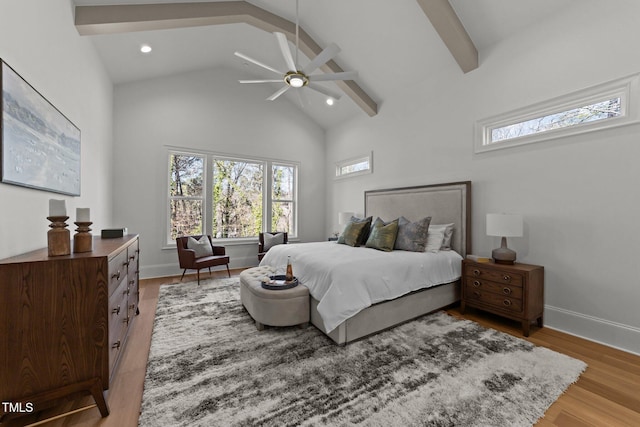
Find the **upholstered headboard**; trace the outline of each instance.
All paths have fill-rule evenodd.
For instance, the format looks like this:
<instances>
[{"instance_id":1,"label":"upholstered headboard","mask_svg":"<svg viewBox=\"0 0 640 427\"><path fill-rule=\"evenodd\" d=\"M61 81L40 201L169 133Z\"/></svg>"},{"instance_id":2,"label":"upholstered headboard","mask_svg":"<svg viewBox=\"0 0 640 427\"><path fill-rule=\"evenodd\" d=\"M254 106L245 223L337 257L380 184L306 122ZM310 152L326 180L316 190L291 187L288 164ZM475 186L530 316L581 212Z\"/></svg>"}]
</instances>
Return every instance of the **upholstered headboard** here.
<instances>
[{"instance_id":1,"label":"upholstered headboard","mask_svg":"<svg viewBox=\"0 0 640 427\"><path fill-rule=\"evenodd\" d=\"M471 252L471 181L401 188L365 191L365 216L378 216L387 221L403 216L412 221L416 221L427 216L432 216L431 224L441 224L454 223L454 231L452 239L452 248L464 257Z\"/></svg>"}]
</instances>

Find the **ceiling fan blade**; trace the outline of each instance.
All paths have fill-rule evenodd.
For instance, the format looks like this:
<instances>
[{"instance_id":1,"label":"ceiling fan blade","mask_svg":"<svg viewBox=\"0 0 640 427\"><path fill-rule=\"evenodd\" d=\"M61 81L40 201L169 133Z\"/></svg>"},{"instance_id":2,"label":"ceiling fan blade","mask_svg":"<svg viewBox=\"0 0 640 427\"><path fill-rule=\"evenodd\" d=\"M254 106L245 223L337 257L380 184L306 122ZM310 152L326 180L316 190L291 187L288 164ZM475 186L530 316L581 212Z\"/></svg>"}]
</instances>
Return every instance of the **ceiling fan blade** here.
<instances>
[{"instance_id":1,"label":"ceiling fan blade","mask_svg":"<svg viewBox=\"0 0 640 427\"><path fill-rule=\"evenodd\" d=\"M308 76L311 81L322 81L343 80L352 80L359 74L355 71L349 71L347 72L331 73L316 75Z\"/></svg>"},{"instance_id":2,"label":"ceiling fan blade","mask_svg":"<svg viewBox=\"0 0 640 427\"><path fill-rule=\"evenodd\" d=\"M326 88L325 87L315 83L311 82L310 81L307 87L325 95L335 99L335 100L339 100L341 97L341 95Z\"/></svg>"},{"instance_id":3,"label":"ceiling fan blade","mask_svg":"<svg viewBox=\"0 0 640 427\"><path fill-rule=\"evenodd\" d=\"M298 98L303 109L304 108L308 105L308 100L307 98L304 90L297 90Z\"/></svg>"},{"instance_id":4,"label":"ceiling fan blade","mask_svg":"<svg viewBox=\"0 0 640 427\"><path fill-rule=\"evenodd\" d=\"M240 83L279 83L283 81L282 79L275 79L271 80L239 80Z\"/></svg>"},{"instance_id":5,"label":"ceiling fan blade","mask_svg":"<svg viewBox=\"0 0 640 427\"><path fill-rule=\"evenodd\" d=\"M243 59L261 67L271 71L277 74L283 75L286 73L284 72L276 69L261 62L241 53L237 51L233 54Z\"/></svg>"},{"instance_id":6,"label":"ceiling fan blade","mask_svg":"<svg viewBox=\"0 0 640 427\"><path fill-rule=\"evenodd\" d=\"M341 49L334 43L332 43L319 54L308 64L302 69L303 73L307 75L326 63L334 57L339 53Z\"/></svg>"},{"instance_id":7,"label":"ceiling fan blade","mask_svg":"<svg viewBox=\"0 0 640 427\"><path fill-rule=\"evenodd\" d=\"M278 32L274 32L275 35L278 41L278 43L284 58L289 71L297 71L296 65L293 59L289 46L288 41L285 34Z\"/></svg>"},{"instance_id":8,"label":"ceiling fan blade","mask_svg":"<svg viewBox=\"0 0 640 427\"><path fill-rule=\"evenodd\" d=\"M284 86L273 94L267 98L267 100L272 101L276 99L280 96L290 88L290 86L286 85Z\"/></svg>"}]
</instances>

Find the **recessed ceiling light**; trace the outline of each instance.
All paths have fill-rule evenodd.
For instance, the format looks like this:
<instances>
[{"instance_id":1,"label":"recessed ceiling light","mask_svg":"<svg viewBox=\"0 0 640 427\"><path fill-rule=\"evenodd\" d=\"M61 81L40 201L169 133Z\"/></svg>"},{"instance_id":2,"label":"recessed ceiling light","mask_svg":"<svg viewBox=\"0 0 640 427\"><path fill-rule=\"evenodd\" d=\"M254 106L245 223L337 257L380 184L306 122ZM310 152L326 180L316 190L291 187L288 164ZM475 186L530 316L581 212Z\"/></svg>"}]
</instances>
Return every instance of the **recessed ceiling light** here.
<instances>
[{"instance_id":1,"label":"recessed ceiling light","mask_svg":"<svg viewBox=\"0 0 640 427\"><path fill-rule=\"evenodd\" d=\"M330 106L333 106L335 101L333 98L330 97L326 99L326 104Z\"/></svg>"},{"instance_id":2,"label":"recessed ceiling light","mask_svg":"<svg viewBox=\"0 0 640 427\"><path fill-rule=\"evenodd\" d=\"M140 48L140 50L141 52L147 54L145 53L150 53L152 50L151 46L147 45L148 44L143 44Z\"/></svg>"}]
</instances>

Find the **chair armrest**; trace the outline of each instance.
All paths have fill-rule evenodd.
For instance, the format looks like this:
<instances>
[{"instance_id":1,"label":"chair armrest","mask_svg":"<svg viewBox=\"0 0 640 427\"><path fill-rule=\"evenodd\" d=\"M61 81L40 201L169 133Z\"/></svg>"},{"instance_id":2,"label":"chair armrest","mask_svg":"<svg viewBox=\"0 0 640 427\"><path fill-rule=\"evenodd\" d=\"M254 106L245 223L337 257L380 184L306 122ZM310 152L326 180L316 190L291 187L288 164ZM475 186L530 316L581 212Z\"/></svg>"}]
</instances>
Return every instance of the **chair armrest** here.
<instances>
[{"instance_id":1,"label":"chair armrest","mask_svg":"<svg viewBox=\"0 0 640 427\"><path fill-rule=\"evenodd\" d=\"M190 268L194 263L196 258L195 253L195 251L191 249L182 249L178 251L179 259L179 263L181 268Z\"/></svg>"},{"instance_id":2,"label":"chair armrest","mask_svg":"<svg viewBox=\"0 0 640 427\"><path fill-rule=\"evenodd\" d=\"M217 256L222 255L226 255L226 251L224 246L212 246L213 250L213 255Z\"/></svg>"}]
</instances>

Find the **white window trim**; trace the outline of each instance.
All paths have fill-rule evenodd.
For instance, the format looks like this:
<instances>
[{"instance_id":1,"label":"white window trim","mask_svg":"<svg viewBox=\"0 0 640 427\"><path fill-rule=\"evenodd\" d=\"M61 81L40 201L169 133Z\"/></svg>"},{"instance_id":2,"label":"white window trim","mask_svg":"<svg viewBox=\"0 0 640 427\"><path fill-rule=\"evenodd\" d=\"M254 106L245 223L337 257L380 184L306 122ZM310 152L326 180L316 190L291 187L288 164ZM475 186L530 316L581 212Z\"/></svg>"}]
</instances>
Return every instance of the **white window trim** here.
<instances>
[{"instance_id":1,"label":"white window trim","mask_svg":"<svg viewBox=\"0 0 640 427\"><path fill-rule=\"evenodd\" d=\"M293 221L296 234L288 236L290 241L297 241L299 233L298 227L299 203L299 178L300 162L251 156L242 156L205 150L192 150L180 147L165 145L166 153L164 167L164 172L166 176L165 201L165 228L161 250L175 250L175 241L170 240L171 225L170 214L169 194L171 178L166 171L166 167L172 154L204 157L204 175L203 190L204 194L203 229L205 234L209 233L211 225L209 219L212 215L212 207L206 196L213 187L213 175L209 166L211 160L219 159L235 161L254 161L260 163L264 163L267 170L263 175L263 182L268 184L269 191L271 191L272 165L293 166L295 171L294 192L294 216ZM257 237L240 237L238 238L225 238L215 239L215 243L219 243L230 246L257 242ZM263 227L270 225L271 199L271 194L263 190L263 197L267 199L268 206L263 202L263 209L270 214L263 217Z\"/></svg>"},{"instance_id":2,"label":"white window trim","mask_svg":"<svg viewBox=\"0 0 640 427\"><path fill-rule=\"evenodd\" d=\"M335 179L340 179L362 175L369 174L373 172L373 152L369 152L367 155L355 157L336 162L335 165ZM357 164L362 162L367 161L369 166L368 169L354 172L346 173L341 173L342 168L346 166Z\"/></svg>"},{"instance_id":3,"label":"white window trim","mask_svg":"<svg viewBox=\"0 0 640 427\"><path fill-rule=\"evenodd\" d=\"M476 122L474 132L474 153L479 153L571 136L637 123L640 119L638 104L639 100L640 74L630 76L588 88L549 100L515 110L508 113L496 115ZM621 97L621 116L600 120L532 134L491 143L491 136L492 130L498 128L522 122L544 116L585 106L617 97Z\"/></svg>"}]
</instances>

